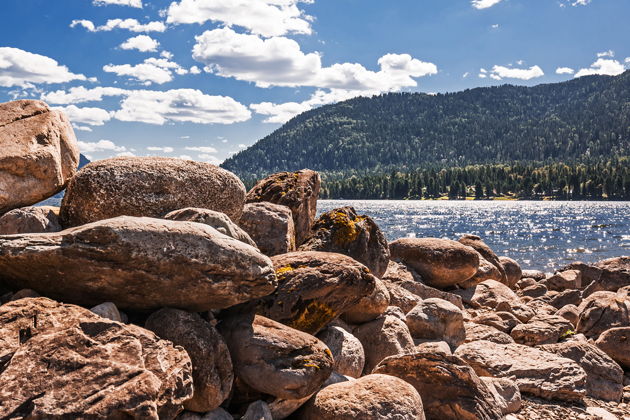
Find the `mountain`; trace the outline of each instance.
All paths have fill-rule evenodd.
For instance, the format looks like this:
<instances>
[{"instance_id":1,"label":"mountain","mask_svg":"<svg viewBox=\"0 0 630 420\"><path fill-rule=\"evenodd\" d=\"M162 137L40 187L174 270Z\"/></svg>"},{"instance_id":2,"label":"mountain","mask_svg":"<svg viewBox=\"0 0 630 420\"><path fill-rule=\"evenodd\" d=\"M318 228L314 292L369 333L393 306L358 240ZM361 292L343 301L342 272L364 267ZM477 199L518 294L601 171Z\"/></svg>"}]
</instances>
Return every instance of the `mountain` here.
<instances>
[{"instance_id":1,"label":"mountain","mask_svg":"<svg viewBox=\"0 0 630 420\"><path fill-rule=\"evenodd\" d=\"M630 70L618 76L587 76L565 82L527 87L507 85L466 90L462 92L432 95L416 93L393 93L369 98L361 97L311 110L295 117L273 133L225 161L222 166L248 180L278 171L307 168L330 173L383 173L393 170L408 171L423 167L462 167L467 165L519 162L568 162L630 155Z\"/></svg>"}]
</instances>

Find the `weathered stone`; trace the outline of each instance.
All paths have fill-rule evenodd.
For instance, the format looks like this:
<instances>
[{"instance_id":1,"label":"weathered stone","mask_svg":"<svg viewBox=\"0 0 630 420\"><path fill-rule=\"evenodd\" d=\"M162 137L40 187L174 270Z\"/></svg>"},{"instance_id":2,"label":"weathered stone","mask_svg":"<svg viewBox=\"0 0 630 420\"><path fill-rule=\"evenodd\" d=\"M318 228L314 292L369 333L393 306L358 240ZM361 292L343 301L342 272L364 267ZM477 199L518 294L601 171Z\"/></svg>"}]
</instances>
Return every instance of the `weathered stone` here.
<instances>
[{"instance_id":1,"label":"weathered stone","mask_svg":"<svg viewBox=\"0 0 630 420\"><path fill-rule=\"evenodd\" d=\"M202 414L185 411L179 414L176 418L176 420L235 420L228 412L221 408L218 408L210 412Z\"/></svg>"},{"instance_id":2,"label":"weathered stone","mask_svg":"<svg viewBox=\"0 0 630 420\"><path fill-rule=\"evenodd\" d=\"M582 294L580 290L574 290L567 290L559 293L549 299L547 303L552 306L558 309L568 305L573 305L577 306L581 303L582 299Z\"/></svg>"},{"instance_id":3,"label":"weathered stone","mask_svg":"<svg viewBox=\"0 0 630 420\"><path fill-rule=\"evenodd\" d=\"M173 418L182 409L182 405L193 393L190 359L184 350L156 337L153 333L133 325L126 325L105 319L81 307L61 304L45 298L30 298L8 303L0 307L0 359L3 363L0 379L0 418L12 418L19 414L19 418L83 418L114 419L141 418L146 419Z\"/></svg>"},{"instance_id":4,"label":"weathered stone","mask_svg":"<svg viewBox=\"0 0 630 420\"><path fill-rule=\"evenodd\" d=\"M288 207L267 202L251 203L245 205L239 223L242 229L248 233L250 237L254 240L261 252L268 256L272 256L292 252L296 250L295 237L295 229L291 211Z\"/></svg>"},{"instance_id":5,"label":"weathered stone","mask_svg":"<svg viewBox=\"0 0 630 420\"><path fill-rule=\"evenodd\" d=\"M372 320L383 314L390 304L390 295L388 290L384 283L380 279L376 278L375 281L375 288L371 294L363 298L356 304L347 310L342 317L345 321L351 324L358 324L367 322Z\"/></svg>"},{"instance_id":6,"label":"weathered stone","mask_svg":"<svg viewBox=\"0 0 630 420\"><path fill-rule=\"evenodd\" d=\"M431 419L459 419L466 420L501 419L501 412L497 407L490 391L477 375L471 367L458 357L434 353L415 353L399 355L386 358L377 365L372 373L392 375L404 380L412 385L419 393L423 402L426 418Z\"/></svg>"},{"instance_id":7,"label":"weathered stone","mask_svg":"<svg viewBox=\"0 0 630 420\"><path fill-rule=\"evenodd\" d=\"M403 238L390 243L391 258L396 261L400 261L417 271L429 286L441 288L451 287L464 282L474 276L479 266L479 254L474 249L451 240L432 238Z\"/></svg>"},{"instance_id":8,"label":"weathered stone","mask_svg":"<svg viewBox=\"0 0 630 420\"><path fill-rule=\"evenodd\" d=\"M62 225L66 227L76 226L124 215L128 216L161 217L172 211L189 207L209 209L224 213L233 221L238 222L242 212L245 196L244 184L232 173L211 164L180 159L159 157L118 157L93 162L82 168L68 185L61 207L60 216Z\"/></svg>"},{"instance_id":9,"label":"weathered stone","mask_svg":"<svg viewBox=\"0 0 630 420\"><path fill-rule=\"evenodd\" d=\"M517 282L521 279L522 275L522 270L519 264L514 260L508 257L503 256L499 257L499 261L503 267L506 274L506 278L507 282L506 285L512 289L514 289Z\"/></svg>"},{"instance_id":10,"label":"weathered stone","mask_svg":"<svg viewBox=\"0 0 630 420\"><path fill-rule=\"evenodd\" d=\"M258 305L258 313L297 329L314 335L335 318L358 303L362 298L372 293L375 287L376 278L368 272L366 267L349 257L341 254L320 252L297 252L272 257L278 280L278 287L274 293L262 299Z\"/></svg>"},{"instance_id":11,"label":"weathered stone","mask_svg":"<svg viewBox=\"0 0 630 420\"><path fill-rule=\"evenodd\" d=\"M492 270L486 270L486 272L492 272L492 275L485 274L485 276L480 282L485 280L492 279L507 285L507 276L505 270L498 257L494 252L479 236L467 234L462 236L458 241L464 245L471 247L477 251L481 256L484 259L489 263L496 268L496 271ZM482 274L478 271L477 275ZM499 276L499 278L495 277Z\"/></svg>"},{"instance_id":12,"label":"weathered stone","mask_svg":"<svg viewBox=\"0 0 630 420\"><path fill-rule=\"evenodd\" d=\"M602 332L596 342L596 345L626 370L630 370L630 326L612 328Z\"/></svg>"},{"instance_id":13,"label":"weathered stone","mask_svg":"<svg viewBox=\"0 0 630 420\"><path fill-rule=\"evenodd\" d=\"M296 245L300 245L307 237L316 215L316 209L321 183L319 173L305 169L294 172L282 172L271 175L257 183L247 194L246 203L267 202L287 206L292 212L296 236Z\"/></svg>"},{"instance_id":14,"label":"weathered stone","mask_svg":"<svg viewBox=\"0 0 630 420\"><path fill-rule=\"evenodd\" d=\"M414 352L425 353L437 353L449 356L451 356L452 352L450 347L448 343L444 341L426 341L420 340L419 343L417 339L413 341L416 343Z\"/></svg>"},{"instance_id":15,"label":"weathered stone","mask_svg":"<svg viewBox=\"0 0 630 420\"><path fill-rule=\"evenodd\" d=\"M487 280L474 287L455 291L454 293L462 297L463 301L475 308L487 308L494 309L502 302L518 302L518 297L509 287L495 280Z\"/></svg>"},{"instance_id":16,"label":"weathered stone","mask_svg":"<svg viewBox=\"0 0 630 420\"><path fill-rule=\"evenodd\" d=\"M22 289L11 295L9 300L11 301L15 301L20 299L29 298L35 298L40 297L40 294L35 291L31 289Z\"/></svg>"},{"instance_id":17,"label":"weathered stone","mask_svg":"<svg viewBox=\"0 0 630 420\"><path fill-rule=\"evenodd\" d=\"M529 297L534 298L540 297L545 295L548 291L547 287L543 284L541 283L537 283L537 284L527 287L526 287L520 291L520 295Z\"/></svg>"},{"instance_id":18,"label":"weathered stone","mask_svg":"<svg viewBox=\"0 0 630 420\"><path fill-rule=\"evenodd\" d=\"M566 305L558 310L555 315L559 316L565 319L571 323L576 328L579 318L579 312L577 306L569 304L570 305Z\"/></svg>"},{"instance_id":19,"label":"weathered stone","mask_svg":"<svg viewBox=\"0 0 630 420\"><path fill-rule=\"evenodd\" d=\"M466 343L476 341L485 340L500 344L509 344L514 343L514 339L510 335L490 326L471 322L465 322L464 325L466 333Z\"/></svg>"},{"instance_id":20,"label":"weathered stone","mask_svg":"<svg viewBox=\"0 0 630 420\"><path fill-rule=\"evenodd\" d=\"M595 346L585 341L568 341L560 343L544 345L539 347L541 350L561 356L572 360L582 367L586 373L586 391L589 396L602 400L619 402L623 394L623 371L619 365L604 352Z\"/></svg>"},{"instance_id":21,"label":"weathered stone","mask_svg":"<svg viewBox=\"0 0 630 420\"><path fill-rule=\"evenodd\" d=\"M630 299L613 292L597 292L584 299L578 308L579 314L579 318L576 330L590 338L596 339L599 335L610 328L625 327L630 325Z\"/></svg>"},{"instance_id":22,"label":"weathered stone","mask_svg":"<svg viewBox=\"0 0 630 420\"><path fill-rule=\"evenodd\" d=\"M256 248L257 245L250 236L231 220L226 214L212 210L200 208L185 208L173 211L165 215L164 219L168 220L192 222L201 223L209 226L224 234Z\"/></svg>"},{"instance_id":23,"label":"weathered stone","mask_svg":"<svg viewBox=\"0 0 630 420\"><path fill-rule=\"evenodd\" d=\"M404 288L399 284L386 280L381 280L388 290L390 297L390 305L400 308L405 314L412 310L422 299L418 296L408 290Z\"/></svg>"},{"instance_id":24,"label":"weathered stone","mask_svg":"<svg viewBox=\"0 0 630 420\"><path fill-rule=\"evenodd\" d=\"M216 409L229 396L234 378L232 364L229 352L223 339L216 329L197 314L176 309L164 308L154 313L147 319L145 327L154 332L162 339L168 340L185 349L192 360L194 393L193 397L184 403L184 407L188 410L198 412L206 412Z\"/></svg>"},{"instance_id":25,"label":"weathered stone","mask_svg":"<svg viewBox=\"0 0 630 420\"><path fill-rule=\"evenodd\" d=\"M122 322L122 318L120 313L118 309L114 303L110 302L105 302L90 308L90 311L102 317L113 321Z\"/></svg>"},{"instance_id":26,"label":"weathered stone","mask_svg":"<svg viewBox=\"0 0 630 420\"><path fill-rule=\"evenodd\" d=\"M533 309L526 305L518 302L514 302L502 301L494 308L498 312L508 312L513 314L519 321L523 322L527 322L534 317L536 313Z\"/></svg>"},{"instance_id":27,"label":"weathered stone","mask_svg":"<svg viewBox=\"0 0 630 420\"><path fill-rule=\"evenodd\" d=\"M573 330L573 326L570 322L563 318L555 315L539 315L531 319L527 324L522 324L518 325L512 330L510 334L516 343L532 346L555 343L568 332Z\"/></svg>"},{"instance_id":28,"label":"weathered stone","mask_svg":"<svg viewBox=\"0 0 630 420\"><path fill-rule=\"evenodd\" d=\"M453 349L465 341L466 335L464 324L462 311L454 305L446 301L439 299L432 298L423 300L412 310L407 315L406 322L412 337L416 339L439 340L446 341Z\"/></svg>"},{"instance_id":29,"label":"weathered stone","mask_svg":"<svg viewBox=\"0 0 630 420\"><path fill-rule=\"evenodd\" d=\"M516 288L519 289L525 289L538 283L535 279L531 278L521 278L516 284Z\"/></svg>"},{"instance_id":30,"label":"weathered stone","mask_svg":"<svg viewBox=\"0 0 630 420\"><path fill-rule=\"evenodd\" d=\"M532 309L537 316L542 315L553 315L558 310L546 302L542 299L534 299L530 298L530 300L525 305ZM523 301L527 298L522 298Z\"/></svg>"},{"instance_id":31,"label":"weathered stone","mask_svg":"<svg viewBox=\"0 0 630 420\"><path fill-rule=\"evenodd\" d=\"M305 420L347 420L368 419L391 420L425 420L422 400L415 389L408 383L398 378L388 375L371 374L353 381L338 383L325 388L317 393L301 410L298 418Z\"/></svg>"},{"instance_id":32,"label":"weathered stone","mask_svg":"<svg viewBox=\"0 0 630 420\"><path fill-rule=\"evenodd\" d=\"M546 274L544 272L537 270L522 270L521 278L532 278L538 281L544 280L546 278Z\"/></svg>"},{"instance_id":33,"label":"weathered stone","mask_svg":"<svg viewBox=\"0 0 630 420\"><path fill-rule=\"evenodd\" d=\"M586 374L582 368L573 361L535 348L516 344L498 344L487 341L476 341L464 344L456 350L455 354L471 365L479 376L486 376L514 378L521 392L548 399L571 401L581 400L585 394Z\"/></svg>"},{"instance_id":34,"label":"weathered stone","mask_svg":"<svg viewBox=\"0 0 630 420\"><path fill-rule=\"evenodd\" d=\"M581 272L577 270L568 270L556 274L541 282L550 290L561 291L569 289L578 289L582 288Z\"/></svg>"},{"instance_id":35,"label":"weathered stone","mask_svg":"<svg viewBox=\"0 0 630 420\"><path fill-rule=\"evenodd\" d=\"M327 345L333 355L334 363L334 371L354 378L361 377L365 363L365 355L363 347L360 341L354 336L342 328L337 326L329 326L317 335L317 338Z\"/></svg>"},{"instance_id":36,"label":"weathered stone","mask_svg":"<svg viewBox=\"0 0 630 420\"><path fill-rule=\"evenodd\" d=\"M15 235L0 237L0 279L15 289L27 287L59 300L93 306L105 301L113 302L120 308L147 310L168 306L197 311L227 307L269 294L275 289L276 281L271 261L252 247L218 232L211 227L196 223L124 216L93 223L57 233Z\"/></svg>"},{"instance_id":37,"label":"weathered stone","mask_svg":"<svg viewBox=\"0 0 630 420\"><path fill-rule=\"evenodd\" d=\"M273 420L272 414L268 405L263 401L257 401L251 404L250 404L245 414L241 418L241 420Z\"/></svg>"},{"instance_id":38,"label":"weathered stone","mask_svg":"<svg viewBox=\"0 0 630 420\"><path fill-rule=\"evenodd\" d=\"M480 377L481 381L485 384L493 395L502 415L518 412L522 405L522 401L520 392L515 382L510 379L506 378Z\"/></svg>"},{"instance_id":39,"label":"weathered stone","mask_svg":"<svg viewBox=\"0 0 630 420\"><path fill-rule=\"evenodd\" d=\"M478 316L472 319L471 321L478 324L482 324L490 326L495 328L505 333L509 334L512 330L515 327L521 323L512 313L508 312L490 312Z\"/></svg>"},{"instance_id":40,"label":"weathered stone","mask_svg":"<svg viewBox=\"0 0 630 420\"><path fill-rule=\"evenodd\" d=\"M219 325L219 329L224 337L230 352L236 376L257 391L285 399L300 399L317 391L332 372L334 362L330 351L323 342L312 336L261 316L235 315L223 320Z\"/></svg>"},{"instance_id":41,"label":"weathered stone","mask_svg":"<svg viewBox=\"0 0 630 420\"><path fill-rule=\"evenodd\" d=\"M469 279L464 282L458 284L459 287L464 288L468 288L473 287L484 281L489 280L494 280L499 281L502 277L500 270L495 266L480 256L479 261L479 266L475 275Z\"/></svg>"},{"instance_id":42,"label":"weathered stone","mask_svg":"<svg viewBox=\"0 0 630 420\"><path fill-rule=\"evenodd\" d=\"M31 233L57 232L62 230L58 218L58 207L43 206L41 207L27 207L11 210L0 217L0 235L5 235Z\"/></svg>"},{"instance_id":43,"label":"weathered stone","mask_svg":"<svg viewBox=\"0 0 630 420\"><path fill-rule=\"evenodd\" d=\"M71 123L62 112L50 109L44 102L32 100L22 100L0 104L0 215L10 210L38 203L62 190L72 176L76 173L79 161L79 149Z\"/></svg>"}]
</instances>

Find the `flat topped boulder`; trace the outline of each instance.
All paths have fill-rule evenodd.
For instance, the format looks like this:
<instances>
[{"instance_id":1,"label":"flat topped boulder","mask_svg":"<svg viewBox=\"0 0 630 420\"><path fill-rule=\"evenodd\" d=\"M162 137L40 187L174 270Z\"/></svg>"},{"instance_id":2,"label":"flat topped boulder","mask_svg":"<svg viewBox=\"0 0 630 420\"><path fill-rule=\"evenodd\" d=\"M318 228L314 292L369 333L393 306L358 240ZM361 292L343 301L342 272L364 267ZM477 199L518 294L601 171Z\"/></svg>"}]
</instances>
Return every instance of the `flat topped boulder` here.
<instances>
[{"instance_id":1,"label":"flat topped boulder","mask_svg":"<svg viewBox=\"0 0 630 420\"><path fill-rule=\"evenodd\" d=\"M54 233L0 236L0 280L13 289L29 288L51 297L67 302L93 305L108 301L123 309L148 310L171 307L195 311L224 308L267 295L275 290L276 280L270 259L251 246L223 234L208 226L199 223L170 221L158 219L121 216Z\"/></svg>"},{"instance_id":2,"label":"flat topped boulder","mask_svg":"<svg viewBox=\"0 0 630 420\"><path fill-rule=\"evenodd\" d=\"M154 157L118 157L90 163L80 170L68 185L62 204L60 214L62 225L69 227L124 215L131 216L161 217L172 211L188 207L203 208L221 212L237 223L243 210L246 189L240 179L230 172L211 164L172 158Z\"/></svg>"},{"instance_id":3,"label":"flat topped boulder","mask_svg":"<svg viewBox=\"0 0 630 420\"><path fill-rule=\"evenodd\" d=\"M79 161L79 150L75 135L70 122L62 112L51 110L44 102L33 100L22 100L0 104L0 214L16 208L32 205L49 197L62 190L72 176L76 173Z\"/></svg>"}]
</instances>

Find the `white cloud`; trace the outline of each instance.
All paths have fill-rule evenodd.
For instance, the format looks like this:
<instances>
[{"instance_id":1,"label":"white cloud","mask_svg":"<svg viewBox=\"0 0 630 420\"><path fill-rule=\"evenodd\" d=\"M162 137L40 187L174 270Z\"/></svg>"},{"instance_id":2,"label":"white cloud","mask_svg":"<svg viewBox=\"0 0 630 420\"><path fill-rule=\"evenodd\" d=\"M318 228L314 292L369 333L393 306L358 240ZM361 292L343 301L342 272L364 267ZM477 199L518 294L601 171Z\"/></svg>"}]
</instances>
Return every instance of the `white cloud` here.
<instances>
[{"instance_id":1,"label":"white cloud","mask_svg":"<svg viewBox=\"0 0 630 420\"><path fill-rule=\"evenodd\" d=\"M200 159L206 162L218 165L223 161L217 157L213 155L207 154L199 154L198 157L198 159Z\"/></svg>"},{"instance_id":2,"label":"white cloud","mask_svg":"<svg viewBox=\"0 0 630 420\"><path fill-rule=\"evenodd\" d=\"M236 25L244 28L252 33L268 37L284 35L289 33L312 34L311 24L312 18L298 8L298 3L312 3L312 0L182 0L170 4L167 13L167 22L177 24L202 24L208 21L224 23L229 26Z\"/></svg>"},{"instance_id":3,"label":"white cloud","mask_svg":"<svg viewBox=\"0 0 630 420\"><path fill-rule=\"evenodd\" d=\"M91 32L95 32L96 31L96 27L93 22L89 20L82 19L80 20L73 20L70 25L71 28L76 28L74 27L80 26L86 29Z\"/></svg>"},{"instance_id":4,"label":"white cloud","mask_svg":"<svg viewBox=\"0 0 630 420\"><path fill-rule=\"evenodd\" d=\"M155 52L159 46L159 42L155 40L149 36L145 35L138 35L138 36L130 38L120 45L120 48L127 50L131 50L135 49L141 52Z\"/></svg>"},{"instance_id":5,"label":"white cloud","mask_svg":"<svg viewBox=\"0 0 630 420\"><path fill-rule=\"evenodd\" d=\"M625 59L625 63L630 63L630 57L626 57Z\"/></svg>"},{"instance_id":6,"label":"white cloud","mask_svg":"<svg viewBox=\"0 0 630 420\"><path fill-rule=\"evenodd\" d=\"M153 83L162 84L173 80L173 71L180 75L189 72L177 64L168 60L169 59L151 57L136 65L127 64L119 65L108 64L103 67L104 72L111 72L121 76L127 76L149 85Z\"/></svg>"},{"instance_id":7,"label":"white cloud","mask_svg":"<svg viewBox=\"0 0 630 420\"><path fill-rule=\"evenodd\" d=\"M48 84L57 83L63 83L75 80L88 80L83 74L74 74L65 66L61 65L55 60L46 56L32 53L17 48L5 47L0 47L0 86L5 87L11 87L15 86L25 88L32 88L34 84L44 83Z\"/></svg>"},{"instance_id":8,"label":"white cloud","mask_svg":"<svg viewBox=\"0 0 630 420\"><path fill-rule=\"evenodd\" d=\"M503 0L472 0L471 3L474 8L479 9L484 9L489 8L501 2Z\"/></svg>"},{"instance_id":9,"label":"white cloud","mask_svg":"<svg viewBox=\"0 0 630 420\"><path fill-rule=\"evenodd\" d=\"M174 148L170 147L162 147L150 146L145 148L149 151L157 151L165 153L170 153L174 152Z\"/></svg>"},{"instance_id":10,"label":"white cloud","mask_svg":"<svg viewBox=\"0 0 630 420\"><path fill-rule=\"evenodd\" d=\"M93 4L98 6L107 5L114 5L127 6L137 8L141 8L143 7L142 0L93 0Z\"/></svg>"},{"instance_id":11,"label":"white cloud","mask_svg":"<svg viewBox=\"0 0 630 420\"><path fill-rule=\"evenodd\" d=\"M492 24L491 27L493 29L497 29L501 26L498 24Z\"/></svg>"},{"instance_id":12,"label":"white cloud","mask_svg":"<svg viewBox=\"0 0 630 420\"><path fill-rule=\"evenodd\" d=\"M145 24L141 24L137 19L110 19L105 23L107 24L96 27L92 21L82 19L84 20L73 20L70 25L71 29L77 26L81 26L91 32L107 31L111 31L115 29L125 29L134 32L163 32L166 30L166 26L163 22L155 21Z\"/></svg>"},{"instance_id":13,"label":"white cloud","mask_svg":"<svg viewBox=\"0 0 630 420\"><path fill-rule=\"evenodd\" d=\"M80 151L84 153L102 152L106 151L117 152L123 152L127 151L126 147L122 146L118 146L113 142L109 140L100 140L97 142L88 142L78 141Z\"/></svg>"},{"instance_id":14,"label":"white cloud","mask_svg":"<svg viewBox=\"0 0 630 420\"><path fill-rule=\"evenodd\" d=\"M611 50L606 51L597 53L597 57L600 58L605 57L614 58L615 54L615 52Z\"/></svg>"},{"instance_id":15,"label":"white cloud","mask_svg":"<svg viewBox=\"0 0 630 420\"><path fill-rule=\"evenodd\" d=\"M175 158L186 160L193 160L193 158L189 155L180 155Z\"/></svg>"},{"instance_id":16,"label":"white cloud","mask_svg":"<svg viewBox=\"0 0 630 420\"><path fill-rule=\"evenodd\" d=\"M508 78L524 80L528 80L544 76L543 70L538 66L533 66L528 69L511 68L503 66L495 65L491 71L490 77L496 80L501 80L504 78Z\"/></svg>"},{"instance_id":17,"label":"white cloud","mask_svg":"<svg viewBox=\"0 0 630 420\"><path fill-rule=\"evenodd\" d=\"M60 90L43 94L40 98L45 102L53 104L75 104L87 102L97 102L102 101L104 96L122 96L126 94L127 90L119 88L109 87L97 87L88 89L83 86L71 87L68 91Z\"/></svg>"},{"instance_id":18,"label":"white cloud","mask_svg":"<svg viewBox=\"0 0 630 420\"><path fill-rule=\"evenodd\" d=\"M65 107L56 107L56 109L63 111L68 117L73 124L84 124L92 126L102 126L107 121L111 120L111 113L101 108L89 107L84 107L80 108L74 105L70 105Z\"/></svg>"},{"instance_id":19,"label":"white cloud","mask_svg":"<svg viewBox=\"0 0 630 420\"><path fill-rule=\"evenodd\" d=\"M206 146L199 146L197 147L185 147L185 150L192 151L201 152L199 153L211 154L219 152L214 147Z\"/></svg>"},{"instance_id":20,"label":"white cloud","mask_svg":"<svg viewBox=\"0 0 630 420\"><path fill-rule=\"evenodd\" d=\"M191 72L189 73L196 75L201 73L201 70L196 66L192 66L189 71Z\"/></svg>"},{"instance_id":21,"label":"white cloud","mask_svg":"<svg viewBox=\"0 0 630 420\"><path fill-rule=\"evenodd\" d=\"M577 6L584 6L588 5L591 1L592 0L562 0L566 3L569 4L574 7ZM565 5L563 2L559 5L562 7L566 6Z\"/></svg>"},{"instance_id":22,"label":"white cloud","mask_svg":"<svg viewBox=\"0 0 630 420\"><path fill-rule=\"evenodd\" d=\"M575 70L571 68L567 67L558 67L555 72L557 73L555 74L574 74L575 72Z\"/></svg>"},{"instance_id":23,"label":"white cloud","mask_svg":"<svg viewBox=\"0 0 630 420\"><path fill-rule=\"evenodd\" d=\"M470 74L469 72L465 72L462 76L462 78L468 78Z\"/></svg>"},{"instance_id":24,"label":"white cloud","mask_svg":"<svg viewBox=\"0 0 630 420\"><path fill-rule=\"evenodd\" d=\"M352 63L335 64L323 68L320 53L303 53L296 41L283 37L263 39L255 35L239 34L228 28L223 28L205 32L196 38L197 42L193 49L193 58L207 65L204 70L223 77L232 77L238 80L253 82L259 87L282 86L309 86L334 89L360 90L397 91L404 87L417 87L416 78L437 73L437 67L432 63L423 62L406 54L386 54L377 61L381 69L377 72L368 70L360 64Z\"/></svg>"},{"instance_id":25,"label":"white cloud","mask_svg":"<svg viewBox=\"0 0 630 420\"><path fill-rule=\"evenodd\" d=\"M588 68L583 68L578 71L574 77L580 77L590 75L606 75L615 76L620 74L624 72L625 68L623 64L616 60L610 59L599 58Z\"/></svg>"}]
</instances>

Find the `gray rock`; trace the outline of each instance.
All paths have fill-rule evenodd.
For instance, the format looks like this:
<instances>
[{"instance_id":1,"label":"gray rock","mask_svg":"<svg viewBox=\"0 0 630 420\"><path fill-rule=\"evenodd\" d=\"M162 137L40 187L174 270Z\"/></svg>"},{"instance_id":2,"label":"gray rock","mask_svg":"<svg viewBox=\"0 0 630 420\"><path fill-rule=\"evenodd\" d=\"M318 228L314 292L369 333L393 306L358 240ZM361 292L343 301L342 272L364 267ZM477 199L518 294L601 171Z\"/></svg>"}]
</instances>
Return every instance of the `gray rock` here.
<instances>
[{"instance_id":1,"label":"gray rock","mask_svg":"<svg viewBox=\"0 0 630 420\"><path fill-rule=\"evenodd\" d=\"M120 313L118 309L114 303L110 302L105 302L90 308L90 311L104 318L119 322L122 322L122 318Z\"/></svg>"},{"instance_id":2,"label":"gray rock","mask_svg":"<svg viewBox=\"0 0 630 420\"><path fill-rule=\"evenodd\" d=\"M365 355L363 347L360 341L354 336L342 328L337 326L329 326L316 335L320 340L327 345L333 355L334 363L334 371L354 378L361 377L365 363Z\"/></svg>"},{"instance_id":3,"label":"gray rock","mask_svg":"<svg viewBox=\"0 0 630 420\"><path fill-rule=\"evenodd\" d=\"M241 420L273 420L272 414L268 405L263 401L256 401L248 406L246 413L241 418Z\"/></svg>"},{"instance_id":4,"label":"gray rock","mask_svg":"<svg viewBox=\"0 0 630 420\"><path fill-rule=\"evenodd\" d=\"M58 219L58 207L43 206L41 207L27 207L11 210L0 217L0 235L5 235L31 233L57 232L62 230L61 226Z\"/></svg>"},{"instance_id":5,"label":"gray rock","mask_svg":"<svg viewBox=\"0 0 630 420\"><path fill-rule=\"evenodd\" d=\"M271 256L292 252L296 250L295 237L295 229L291 211L288 207L267 202L262 202L258 203L249 203L245 205L239 224L243 230L247 232L256 243L263 254Z\"/></svg>"},{"instance_id":6,"label":"gray rock","mask_svg":"<svg viewBox=\"0 0 630 420\"><path fill-rule=\"evenodd\" d=\"M522 400L520 392L515 382L510 379L506 378L480 377L481 381L485 384L493 395L503 415L518 412L522 405Z\"/></svg>"},{"instance_id":7,"label":"gray rock","mask_svg":"<svg viewBox=\"0 0 630 420\"><path fill-rule=\"evenodd\" d=\"M412 310L406 315L406 323L413 338L418 339L441 340L446 341L453 349L465 341L466 335L462 311L454 305L446 301L439 299L432 298L423 300Z\"/></svg>"},{"instance_id":8,"label":"gray rock","mask_svg":"<svg viewBox=\"0 0 630 420\"><path fill-rule=\"evenodd\" d=\"M375 278L375 288L371 294L363 298L356 304L347 310L342 316L345 321L351 324L358 324L367 322L372 320L383 314L390 305L390 295L389 291L383 282L377 278Z\"/></svg>"}]
</instances>

